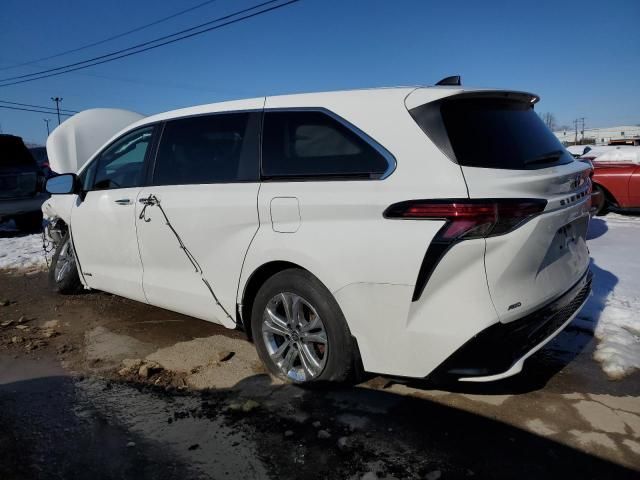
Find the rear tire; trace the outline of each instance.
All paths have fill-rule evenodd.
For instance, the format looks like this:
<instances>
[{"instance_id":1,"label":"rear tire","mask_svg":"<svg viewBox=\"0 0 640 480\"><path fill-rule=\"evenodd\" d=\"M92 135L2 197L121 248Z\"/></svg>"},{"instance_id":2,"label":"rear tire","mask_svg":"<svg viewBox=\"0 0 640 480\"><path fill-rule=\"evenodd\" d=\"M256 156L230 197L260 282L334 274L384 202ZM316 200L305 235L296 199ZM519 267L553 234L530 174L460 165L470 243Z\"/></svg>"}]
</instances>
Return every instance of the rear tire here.
<instances>
[{"instance_id":1,"label":"rear tire","mask_svg":"<svg viewBox=\"0 0 640 480\"><path fill-rule=\"evenodd\" d=\"M18 230L26 232L35 233L42 231L42 222L43 218L42 213L38 211L39 212L34 212L17 216L14 219L16 226Z\"/></svg>"},{"instance_id":2,"label":"rear tire","mask_svg":"<svg viewBox=\"0 0 640 480\"><path fill-rule=\"evenodd\" d=\"M49 287L53 292L63 294L69 294L77 292L81 285L81 283L77 269L75 256L69 233L67 233L57 247L52 258L48 276Z\"/></svg>"},{"instance_id":3,"label":"rear tire","mask_svg":"<svg viewBox=\"0 0 640 480\"><path fill-rule=\"evenodd\" d=\"M606 193L602 187L598 185L594 185L593 190L592 197L592 205L594 208L594 216L603 216L607 214L609 210L609 206L607 198Z\"/></svg>"},{"instance_id":4,"label":"rear tire","mask_svg":"<svg viewBox=\"0 0 640 480\"><path fill-rule=\"evenodd\" d=\"M356 353L355 344L343 315L335 299L326 287L310 273L300 269L287 269L276 274L267 280L259 290L254 301L251 316L251 324L254 341L259 357L272 375L287 382L299 384L316 384L322 382L340 383L355 379Z\"/></svg>"}]
</instances>

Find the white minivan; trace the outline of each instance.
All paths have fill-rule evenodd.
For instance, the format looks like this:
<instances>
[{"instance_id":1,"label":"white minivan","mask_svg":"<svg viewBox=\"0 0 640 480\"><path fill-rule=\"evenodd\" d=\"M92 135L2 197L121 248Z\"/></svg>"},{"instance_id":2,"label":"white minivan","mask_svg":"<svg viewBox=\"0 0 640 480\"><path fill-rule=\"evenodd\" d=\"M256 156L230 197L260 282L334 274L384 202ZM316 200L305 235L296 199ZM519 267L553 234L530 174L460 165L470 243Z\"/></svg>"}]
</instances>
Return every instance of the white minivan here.
<instances>
[{"instance_id":1,"label":"white minivan","mask_svg":"<svg viewBox=\"0 0 640 480\"><path fill-rule=\"evenodd\" d=\"M466 381L493 381L521 372L525 360L563 329L575 316L590 293L591 278L586 240L591 186L588 165L575 161L533 111L537 96L524 92L467 89L459 86L375 89L265 97L185 108L140 119L113 136L75 173L50 179L46 189L55 196L43 208L50 221L48 232L57 245L49 277L54 289L64 294L80 287L101 290L233 328L244 328L271 374L293 382L352 381L360 371L407 377L443 377Z\"/></svg>"}]
</instances>

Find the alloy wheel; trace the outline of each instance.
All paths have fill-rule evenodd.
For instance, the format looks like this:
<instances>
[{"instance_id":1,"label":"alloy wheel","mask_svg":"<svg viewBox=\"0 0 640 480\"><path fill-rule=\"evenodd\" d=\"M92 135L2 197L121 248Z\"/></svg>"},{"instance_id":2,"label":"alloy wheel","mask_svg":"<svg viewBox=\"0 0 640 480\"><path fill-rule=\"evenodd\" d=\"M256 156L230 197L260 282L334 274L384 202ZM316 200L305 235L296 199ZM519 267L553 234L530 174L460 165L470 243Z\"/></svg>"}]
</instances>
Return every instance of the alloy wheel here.
<instances>
[{"instance_id":1,"label":"alloy wheel","mask_svg":"<svg viewBox=\"0 0 640 480\"><path fill-rule=\"evenodd\" d=\"M67 241L60 251L55 267L55 279L58 283L62 282L71 270L73 268L75 268L75 259L72 250L70 241Z\"/></svg>"},{"instance_id":2,"label":"alloy wheel","mask_svg":"<svg viewBox=\"0 0 640 480\"><path fill-rule=\"evenodd\" d=\"M286 292L282 292L273 297L266 305L263 315L262 330L262 337L271 360L282 374L294 381L301 382L308 381L318 377L322 372L325 366L329 351L328 339L324 324L316 309L306 300L297 294Z\"/></svg>"}]
</instances>

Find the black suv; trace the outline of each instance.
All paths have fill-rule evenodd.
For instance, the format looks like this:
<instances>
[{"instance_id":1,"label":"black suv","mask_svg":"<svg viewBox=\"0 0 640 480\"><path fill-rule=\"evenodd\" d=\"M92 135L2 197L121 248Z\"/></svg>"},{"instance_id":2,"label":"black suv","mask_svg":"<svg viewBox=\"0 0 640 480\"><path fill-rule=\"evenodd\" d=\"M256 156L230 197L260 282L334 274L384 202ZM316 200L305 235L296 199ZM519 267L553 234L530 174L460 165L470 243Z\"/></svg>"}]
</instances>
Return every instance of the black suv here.
<instances>
[{"instance_id":1,"label":"black suv","mask_svg":"<svg viewBox=\"0 0 640 480\"><path fill-rule=\"evenodd\" d=\"M49 196L43 193L44 173L20 137L0 133L0 222L10 219L14 220L18 229L26 231L37 231L41 229L42 223L41 205Z\"/></svg>"}]
</instances>

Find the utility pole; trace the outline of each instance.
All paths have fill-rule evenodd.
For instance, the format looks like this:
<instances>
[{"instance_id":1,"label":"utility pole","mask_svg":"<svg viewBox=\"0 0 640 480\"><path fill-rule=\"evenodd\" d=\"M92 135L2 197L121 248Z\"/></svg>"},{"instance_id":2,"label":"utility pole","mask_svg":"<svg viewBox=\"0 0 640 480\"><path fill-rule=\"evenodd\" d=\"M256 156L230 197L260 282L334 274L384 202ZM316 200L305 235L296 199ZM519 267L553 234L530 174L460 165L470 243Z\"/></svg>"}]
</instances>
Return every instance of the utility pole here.
<instances>
[{"instance_id":1,"label":"utility pole","mask_svg":"<svg viewBox=\"0 0 640 480\"><path fill-rule=\"evenodd\" d=\"M581 125L581 131L580 129L581 139L581 145L584 140L585 121L585 117L579 117L573 121L574 125L575 131L574 145L578 145L578 125Z\"/></svg>"},{"instance_id":2,"label":"utility pole","mask_svg":"<svg viewBox=\"0 0 640 480\"><path fill-rule=\"evenodd\" d=\"M60 110L59 105L62 101L64 99L60 97L51 97L52 101L54 101L56 104L57 114L58 120L58 124L59 126L61 122L60 117Z\"/></svg>"},{"instance_id":3,"label":"utility pole","mask_svg":"<svg viewBox=\"0 0 640 480\"><path fill-rule=\"evenodd\" d=\"M47 130L47 137L48 137L50 133L50 129L49 125L50 119L46 119L46 118L42 120L45 122Z\"/></svg>"}]
</instances>

